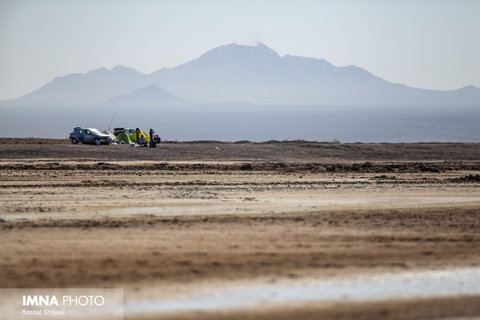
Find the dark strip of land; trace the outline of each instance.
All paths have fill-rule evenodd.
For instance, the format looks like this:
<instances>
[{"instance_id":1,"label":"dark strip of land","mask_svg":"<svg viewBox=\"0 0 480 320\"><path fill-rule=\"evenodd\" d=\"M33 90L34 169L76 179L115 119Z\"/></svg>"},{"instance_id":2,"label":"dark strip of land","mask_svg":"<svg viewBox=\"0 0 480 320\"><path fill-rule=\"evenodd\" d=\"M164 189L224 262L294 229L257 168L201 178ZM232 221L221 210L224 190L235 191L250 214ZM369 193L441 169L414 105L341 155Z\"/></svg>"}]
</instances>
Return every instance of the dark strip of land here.
<instances>
[{"instance_id":1,"label":"dark strip of land","mask_svg":"<svg viewBox=\"0 0 480 320\"><path fill-rule=\"evenodd\" d=\"M256 162L260 161L269 162L273 161L301 163L327 161L335 162L342 161L350 162L373 161L476 161L480 160L480 143L344 143L331 143L300 141L292 141L280 142L274 141L258 143L252 142L222 142L206 141L169 143L162 143L156 148L141 148L128 145L76 145L61 143L46 143L40 142L28 144L22 143L4 144L0 143L0 160L33 160L40 159L63 160L79 160L140 161L235 161Z\"/></svg>"}]
</instances>

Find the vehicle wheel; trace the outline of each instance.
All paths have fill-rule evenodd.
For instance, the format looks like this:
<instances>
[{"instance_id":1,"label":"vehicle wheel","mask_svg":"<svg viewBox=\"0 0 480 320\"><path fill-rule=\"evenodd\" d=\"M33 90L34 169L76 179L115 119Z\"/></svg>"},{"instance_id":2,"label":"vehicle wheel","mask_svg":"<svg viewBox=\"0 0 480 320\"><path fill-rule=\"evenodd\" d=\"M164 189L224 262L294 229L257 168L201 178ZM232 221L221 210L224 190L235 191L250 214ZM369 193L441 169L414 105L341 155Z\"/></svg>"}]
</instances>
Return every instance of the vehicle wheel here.
<instances>
[{"instance_id":1,"label":"vehicle wheel","mask_svg":"<svg viewBox=\"0 0 480 320\"><path fill-rule=\"evenodd\" d=\"M100 139L96 138L94 141L94 142L96 145L100 145L101 143Z\"/></svg>"},{"instance_id":2,"label":"vehicle wheel","mask_svg":"<svg viewBox=\"0 0 480 320\"><path fill-rule=\"evenodd\" d=\"M77 144L78 142L78 140L76 138L72 138L71 140L72 144Z\"/></svg>"}]
</instances>

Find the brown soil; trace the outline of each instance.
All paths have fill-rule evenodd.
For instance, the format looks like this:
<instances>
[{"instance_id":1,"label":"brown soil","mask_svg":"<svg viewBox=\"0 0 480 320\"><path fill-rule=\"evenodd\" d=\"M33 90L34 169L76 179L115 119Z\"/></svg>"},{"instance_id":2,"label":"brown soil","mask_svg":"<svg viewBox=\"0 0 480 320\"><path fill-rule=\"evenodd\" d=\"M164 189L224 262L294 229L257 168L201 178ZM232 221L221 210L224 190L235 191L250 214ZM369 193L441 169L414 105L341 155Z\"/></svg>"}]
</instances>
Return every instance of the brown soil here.
<instances>
[{"instance_id":1,"label":"brown soil","mask_svg":"<svg viewBox=\"0 0 480 320\"><path fill-rule=\"evenodd\" d=\"M480 160L480 143L429 143L397 144L377 143L365 144L359 143L345 144L294 141L292 142L267 142L263 143L243 142L236 143L204 142L161 143L158 148L137 148L127 145L113 145L105 146L58 144L0 144L0 154L2 159L15 159L90 160L129 161L138 160L169 161L264 161L287 162L347 161L457 161Z\"/></svg>"},{"instance_id":2,"label":"brown soil","mask_svg":"<svg viewBox=\"0 0 480 320\"><path fill-rule=\"evenodd\" d=\"M311 212L307 214L202 216L178 217L147 217L77 220L46 220L5 222L1 224L3 245L0 278L3 287L79 287L131 285L145 281L176 282L189 282L211 278L228 280L263 276L273 281L277 278L298 278L322 274L329 276L346 272L368 272L387 269L398 270L454 266L480 266L480 231L478 208L430 209L348 211L344 212Z\"/></svg>"},{"instance_id":3,"label":"brown soil","mask_svg":"<svg viewBox=\"0 0 480 320\"><path fill-rule=\"evenodd\" d=\"M480 186L477 178L480 168L477 145L458 145L456 151L467 149L462 155L452 153L448 161L421 161L417 159L400 159L401 151L389 150L395 161L384 161L384 155L376 154L381 161L366 159L353 163L355 153L344 153L344 161L312 161L310 148L302 161L295 161L289 151L277 157L269 148L280 144L269 144L265 149L269 156L258 155L259 161L242 161L165 162L113 161L118 146L51 146L49 158L56 161L34 160L45 155L32 153L31 145L17 146L1 153L0 172L0 287L124 287L127 300L151 295L172 294L214 284L224 286L234 282L274 282L409 270L480 266ZM168 319L430 319L480 316L478 296L436 299L334 304L272 305L254 309L201 313L169 314ZM181 144L171 144L171 151L125 148L129 152L161 155L162 151L178 159L183 152L201 153L196 147L211 144L191 144L193 151ZM432 160L449 152L440 148L418 156ZM91 161L79 161L71 154L80 151L92 151ZM236 150L227 154L239 156L243 153ZM31 161L19 161L20 154ZM109 150L102 159L101 150ZM229 144L233 149L243 144ZM245 144L255 148L262 144ZM404 150L416 147L405 145Z\"/></svg>"}]
</instances>

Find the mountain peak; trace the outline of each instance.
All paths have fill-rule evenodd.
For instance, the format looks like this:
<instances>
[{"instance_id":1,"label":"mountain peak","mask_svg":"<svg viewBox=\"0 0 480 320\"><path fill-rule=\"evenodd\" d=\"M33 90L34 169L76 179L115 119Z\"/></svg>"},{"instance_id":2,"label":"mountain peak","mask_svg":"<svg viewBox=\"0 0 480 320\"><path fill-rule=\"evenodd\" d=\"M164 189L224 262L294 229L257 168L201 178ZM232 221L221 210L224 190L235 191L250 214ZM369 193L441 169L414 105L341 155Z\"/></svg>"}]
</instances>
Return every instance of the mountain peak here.
<instances>
[{"instance_id":1,"label":"mountain peak","mask_svg":"<svg viewBox=\"0 0 480 320\"><path fill-rule=\"evenodd\" d=\"M87 72L86 74L98 74L108 72L108 69L104 67L100 67L100 68L95 69Z\"/></svg>"},{"instance_id":2,"label":"mountain peak","mask_svg":"<svg viewBox=\"0 0 480 320\"><path fill-rule=\"evenodd\" d=\"M116 71L121 70L131 70L131 68L126 67L122 65L118 65L114 66L111 70L111 71L118 70Z\"/></svg>"},{"instance_id":3,"label":"mountain peak","mask_svg":"<svg viewBox=\"0 0 480 320\"><path fill-rule=\"evenodd\" d=\"M231 43L231 44L220 46L213 49L207 52L200 57L200 59L205 58L220 59L230 58L238 60L244 59L250 57L256 56L258 57L262 56L269 57L279 57L279 55L273 50L262 43L259 43L255 46L246 45L242 45L235 43Z\"/></svg>"},{"instance_id":4,"label":"mountain peak","mask_svg":"<svg viewBox=\"0 0 480 320\"><path fill-rule=\"evenodd\" d=\"M114 97L106 103L113 104L121 105L144 106L148 106L161 105L167 103L174 104L185 103L189 102L187 100L180 98L168 92L158 85L154 84L150 84L135 90L127 94L122 94Z\"/></svg>"},{"instance_id":5,"label":"mountain peak","mask_svg":"<svg viewBox=\"0 0 480 320\"><path fill-rule=\"evenodd\" d=\"M116 65L118 66L113 67L110 71L117 74L129 75L140 74L140 72L134 69L120 65Z\"/></svg>"},{"instance_id":6,"label":"mountain peak","mask_svg":"<svg viewBox=\"0 0 480 320\"><path fill-rule=\"evenodd\" d=\"M477 87L473 85L469 85L462 87L455 90L453 91L464 93L470 94L474 94L478 95L480 92L480 88Z\"/></svg>"},{"instance_id":7,"label":"mountain peak","mask_svg":"<svg viewBox=\"0 0 480 320\"><path fill-rule=\"evenodd\" d=\"M141 92L144 93L157 93L164 94L162 93L170 94L157 84L150 84L145 86L131 92L130 94L135 93Z\"/></svg>"},{"instance_id":8,"label":"mountain peak","mask_svg":"<svg viewBox=\"0 0 480 320\"><path fill-rule=\"evenodd\" d=\"M256 45L256 48L260 50L264 53L269 54L273 56L279 56L277 52L272 49L261 42Z\"/></svg>"}]
</instances>

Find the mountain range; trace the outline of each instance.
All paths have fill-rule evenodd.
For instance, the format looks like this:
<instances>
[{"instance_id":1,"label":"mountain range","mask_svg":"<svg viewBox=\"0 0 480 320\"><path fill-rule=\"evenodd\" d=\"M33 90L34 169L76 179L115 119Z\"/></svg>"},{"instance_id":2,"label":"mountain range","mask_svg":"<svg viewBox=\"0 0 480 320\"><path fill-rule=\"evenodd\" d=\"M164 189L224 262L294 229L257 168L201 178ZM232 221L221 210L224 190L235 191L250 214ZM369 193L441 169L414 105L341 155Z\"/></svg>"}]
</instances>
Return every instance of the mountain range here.
<instances>
[{"instance_id":1,"label":"mountain range","mask_svg":"<svg viewBox=\"0 0 480 320\"><path fill-rule=\"evenodd\" d=\"M196 59L172 68L166 68L147 74L122 66L117 66L111 69L101 68L83 74L79 73L56 78L35 91L17 99L0 102L0 137L32 137L65 138L74 126L95 127L101 129L117 127L152 128L165 140L221 140L225 141L246 140L256 141L301 139L323 141L339 140L343 142L480 142L480 89L471 86L449 91L426 90L389 82L357 66L338 67L325 60L286 55L281 57L273 50L262 44L251 46L230 44L212 49Z\"/></svg>"},{"instance_id":2,"label":"mountain range","mask_svg":"<svg viewBox=\"0 0 480 320\"><path fill-rule=\"evenodd\" d=\"M282 57L273 50L263 44L252 46L230 44L212 49L196 59L172 68L164 68L149 74L145 74L123 66L117 66L111 69L101 68L83 74L78 73L56 78L38 89L20 98L3 102L1 105L29 107L77 107L98 105L139 107L144 106L158 107L218 103L249 103L265 105L298 106L312 105L321 106L480 106L480 90L472 85L457 90L443 91L420 89L390 82L378 77L363 69L355 66L336 67L326 60L287 55Z\"/></svg>"}]
</instances>

